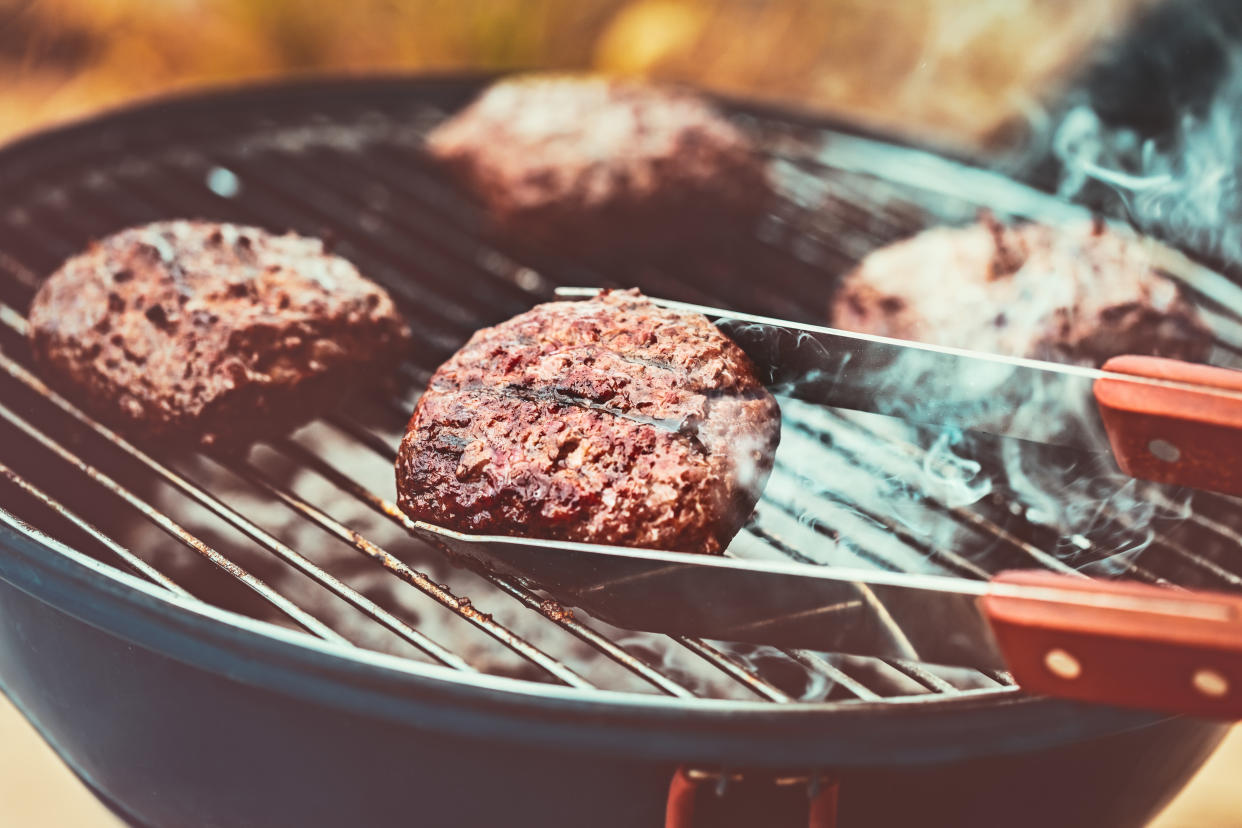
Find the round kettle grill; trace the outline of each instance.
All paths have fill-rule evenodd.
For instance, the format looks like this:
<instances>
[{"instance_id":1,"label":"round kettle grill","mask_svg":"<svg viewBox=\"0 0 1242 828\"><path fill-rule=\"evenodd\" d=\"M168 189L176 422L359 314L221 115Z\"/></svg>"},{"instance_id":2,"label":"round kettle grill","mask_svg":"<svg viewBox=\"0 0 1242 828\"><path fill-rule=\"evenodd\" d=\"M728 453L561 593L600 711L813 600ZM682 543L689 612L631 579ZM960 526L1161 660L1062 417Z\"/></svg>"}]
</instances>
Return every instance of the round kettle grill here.
<instances>
[{"instance_id":1,"label":"round kettle grill","mask_svg":"<svg viewBox=\"0 0 1242 828\"><path fill-rule=\"evenodd\" d=\"M932 225L970 221L981 207L1017 217L1062 221L1079 210L989 171L790 112L733 102L729 112L762 139L783 196L750 237L680 258L586 264L492 239L477 209L433 169L420 148L425 131L474 96L483 78L309 81L158 102L24 139L0 155L0 684L83 781L131 825L535 824L613 826L754 824L755 811L799 825L1141 825L1197 768L1224 734L1220 724L1021 696L1007 675L943 669L912 659L879 660L793 650L754 653L718 640L640 637L593 620L514 578L454 569L405 535L389 489L395 441L426 377L473 331L551 298L556 285L636 286L650 294L814 322L823 315L836 278L872 249ZM23 312L40 278L93 239L126 226L173 216L228 220L322 236L395 295L417 340L391 389L345 401L327 420L241 457L172 455L111 432L39 381L28 358ZM772 485L734 547L745 553L818 561L816 550L843 538L852 563L980 578L1014 565L1070 572L1085 563L1140 580L1229 589L1242 585L1232 498L1198 494L1190 518L1161 527L1142 557L1064 560L1047 547L1048 534L999 493L968 508L921 499L933 519L951 523L977 553L930 542L886 513L799 492L814 469L847 468L877 478L872 450L918 465L922 449L853 415L791 408L783 416L803 464L780 456ZM1223 333L1220 352L1238 352Z\"/></svg>"}]
</instances>

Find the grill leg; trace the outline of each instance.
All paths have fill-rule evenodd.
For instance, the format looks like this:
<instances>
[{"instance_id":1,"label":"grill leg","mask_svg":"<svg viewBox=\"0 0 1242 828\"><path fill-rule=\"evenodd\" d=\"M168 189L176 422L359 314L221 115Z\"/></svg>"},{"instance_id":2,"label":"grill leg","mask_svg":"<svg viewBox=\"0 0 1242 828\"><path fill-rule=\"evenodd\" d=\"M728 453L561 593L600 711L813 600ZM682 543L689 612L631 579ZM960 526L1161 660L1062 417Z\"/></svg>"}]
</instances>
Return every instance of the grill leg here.
<instances>
[{"instance_id":1,"label":"grill leg","mask_svg":"<svg viewBox=\"0 0 1242 828\"><path fill-rule=\"evenodd\" d=\"M665 828L743 828L762 824L771 828L835 828L838 796L837 781L821 774L782 776L702 771L680 766L670 784L666 813Z\"/></svg>"}]
</instances>

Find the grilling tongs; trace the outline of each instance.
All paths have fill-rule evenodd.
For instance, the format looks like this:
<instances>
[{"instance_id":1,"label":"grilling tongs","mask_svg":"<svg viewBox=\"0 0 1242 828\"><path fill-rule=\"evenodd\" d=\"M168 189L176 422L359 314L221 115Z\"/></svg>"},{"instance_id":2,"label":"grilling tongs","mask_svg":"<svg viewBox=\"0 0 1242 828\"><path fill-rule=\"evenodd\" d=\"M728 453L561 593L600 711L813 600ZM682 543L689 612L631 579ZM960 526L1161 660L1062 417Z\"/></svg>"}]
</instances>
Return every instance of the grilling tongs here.
<instances>
[{"instance_id":1,"label":"grilling tongs","mask_svg":"<svg viewBox=\"0 0 1242 828\"><path fill-rule=\"evenodd\" d=\"M988 581L846 569L794 562L761 561L522 538L467 535L420 523L419 533L473 564L519 576L612 624L646 631L953 665L1010 674L1024 690L1038 694L1164 711L1242 720L1242 597L1033 571L1004 572ZM1242 495L1242 371L1147 357L1119 356L1098 370L926 345L657 299L663 306L702 313L712 319L751 356L775 391L816 403L898 416L911 422L945 424L1098 451L1109 447L1120 469L1133 477L1227 494ZM1035 404L1040 416L1013 416L1017 404ZM596 289L568 288L561 295L594 296Z\"/></svg>"}]
</instances>

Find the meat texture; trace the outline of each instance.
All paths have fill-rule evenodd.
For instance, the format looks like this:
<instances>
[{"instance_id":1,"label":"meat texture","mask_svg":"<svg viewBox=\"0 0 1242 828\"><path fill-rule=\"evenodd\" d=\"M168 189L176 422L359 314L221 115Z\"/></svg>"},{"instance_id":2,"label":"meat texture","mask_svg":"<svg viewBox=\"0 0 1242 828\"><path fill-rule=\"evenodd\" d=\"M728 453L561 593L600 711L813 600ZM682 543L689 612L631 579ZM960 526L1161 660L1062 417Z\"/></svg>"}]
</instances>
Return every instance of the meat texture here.
<instances>
[{"instance_id":1,"label":"meat texture","mask_svg":"<svg viewBox=\"0 0 1242 828\"><path fill-rule=\"evenodd\" d=\"M748 136L721 115L708 102L684 89L592 76L533 75L502 81L489 88L479 99L433 132L428 141L429 151L464 183L487 210L501 233L568 253L609 252L624 246L654 248L713 235L753 222L768 201L769 188L765 166Z\"/></svg>"},{"instance_id":2,"label":"meat texture","mask_svg":"<svg viewBox=\"0 0 1242 828\"><path fill-rule=\"evenodd\" d=\"M233 446L283 432L317 415L346 393L373 366L381 366L398 357L409 334L388 295L343 258L325 252L322 241L290 234L276 236L258 228L196 221L166 221L125 230L104 239L68 261L41 286L30 308L32 349L47 374L104 419L154 438Z\"/></svg>"},{"instance_id":3,"label":"meat texture","mask_svg":"<svg viewBox=\"0 0 1242 828\"><path fill-rule=\"evenodd\" d=\"M588 301L546 303L492 328L483 329L436 372L413 414L399 452L396 471L400 507L411 517L467 532L505 534L705 553L720 553L750 514L769 473L779 436L779 409L742 351L701 315L662 309L634 291L607 293Z\"/></svg>"},{"instance_id":4,"label":"meat texture","mask_svg":"<svg viewBox=\"0 0 1242 828\"><path fill-rule=\"evenodd\" d=\"M1134 353L1202 361L1210 349L1210 334L1179 286L1153 263L1151 241L1089 221L1060 227L1034 223L1010 226L988 218L966 228L936 228L872 253L844 281L831 310L833 324L844 329L1003 354L1097 365L1118 354Z\"/></svg>"}]
</instances>

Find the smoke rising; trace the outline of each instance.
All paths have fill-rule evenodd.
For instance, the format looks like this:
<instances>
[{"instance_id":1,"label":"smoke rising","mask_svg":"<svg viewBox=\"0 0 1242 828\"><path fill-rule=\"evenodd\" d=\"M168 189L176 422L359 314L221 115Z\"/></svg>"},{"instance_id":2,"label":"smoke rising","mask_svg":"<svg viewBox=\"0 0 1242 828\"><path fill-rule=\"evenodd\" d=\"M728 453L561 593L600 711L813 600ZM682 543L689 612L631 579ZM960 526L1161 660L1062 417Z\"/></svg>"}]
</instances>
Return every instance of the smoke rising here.
<instances>
[{"instance_id":1,"label":"smoke rising","mask_svg":"<svg viewBox=\"0 0 1242 828\"><path fill-rule=\"evenodd\" d=\"M923 458L922 471L929 492L942 502L952 508L968 505L978 501L992 490L992 481L983 471L982 464L976 460L958 454L955 450L962 444L964 436L960 430L950 428L941 433Z\"/></svg>"},{"instance_id":2,"label":"smoke rising","mask_svg":"<svg viewBox=\"0 0 1242 828\"><path fill-rule=\"evenodd\" d=\"M1154 34L1144 60L1133 54L1113 72L1114 78L1089 101L1083 99L1070 108L1053 134L1052 149L1063 168L1058 190L1065 198L1090 197L1092 181L1112 195L1138 229L1191 251L1228 264L1242 263L1242 183L1238 177L1242 154L1239 130L1242 125L1242 56L1235 12L1201 3L1184 13L1190 22L1175 23L1162 39ZM1135 101L1126 116L1110 111L1107 96L1116 99L1126 71L1130 73L1130 98L1146 87L1149 97L1143 102ZM1156 115L1141 118L1138 109L1145 108Z\"/></svg>"}]
</instances>

